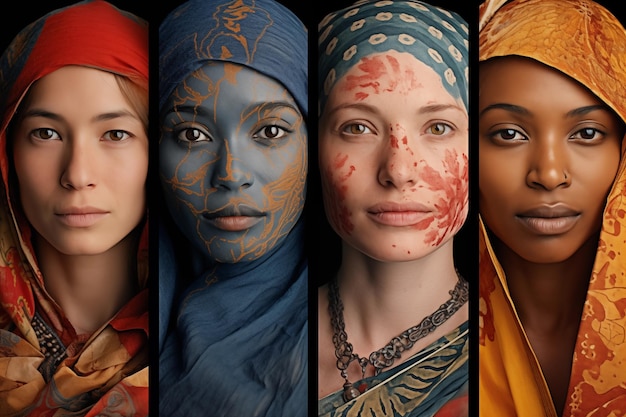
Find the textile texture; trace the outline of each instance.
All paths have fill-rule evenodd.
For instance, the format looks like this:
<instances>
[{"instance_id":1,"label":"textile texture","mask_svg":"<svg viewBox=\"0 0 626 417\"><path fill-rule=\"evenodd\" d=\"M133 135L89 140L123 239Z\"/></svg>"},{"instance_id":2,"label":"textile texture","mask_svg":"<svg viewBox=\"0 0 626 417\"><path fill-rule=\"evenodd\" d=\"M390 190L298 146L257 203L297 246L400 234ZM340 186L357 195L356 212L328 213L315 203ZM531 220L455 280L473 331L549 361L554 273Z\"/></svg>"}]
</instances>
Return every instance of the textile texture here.
<instances>
[{"instance_id":1,"label":"textile texture","mask_svg":"<svg viewBox=\"0 0 626 417\"><path fill-rule=\"evenodd\" d=\"M494 57L514 55L531 58L560 71L583 85L615 111L626 122L626 90L622 87L626 81L626 33L618 20L600 5L587 0L529 0L508 2L498 1L481 4L479 47L480 62ZM570 383L563 416L597 416L622 415L626 410L626 316L623 311L626 300L626 254L624 250L626 239L626 165L622 141L621 158L616 178L607 198L602 220L602 228L574 352ZM506 279L491 246L483 224L480 233L480 321L479 346L481 415L518 415L551 416L555 413L551 397L534 354L518 318L506 284Z\"/></svg>"},{"instance_id":2,"label":"textile texture","mask_svg":"<svg viewBox=\"0 0 626 417\"><path fill-rule=\"evenodd\" d=\"M148 41L147 24L137 17L122 11L103 1L83 1L50 13L31 24L19 33L0 58L0 106L2 113L0 128L0 166L2 174L0 197L0 313L0 416L10 416L97 415L101 413L118 413L122 415L147 415L148 399L148 355L147 227L143 232L138 254L139 292L109 323L88 337L78 336L56 303L47 294L31 243L31 230L18 204L10 200L11 187L17 187L9 180L9 163L7 155L7 127L19 104L33 82L66 65L82 65L123 75L147 89L148 81Z\"/></svg>"},{"instance_id":3,"label":"textile texture","mask_svg":"<svg viewBox=\"0 0 626 417\"><path fill-rule=\"evenodd\" d=\"M355 382L355 387L365 382L370 388L354 400L347 403L342 399L343 389L319 400L318 405L318 416L328 417L349 416L361 416L365 409L368 416L394 416L417 417L442 416L462 416L467 403L469 359L469 341L468 322L461 326L424 349L405 362L376 376Z\"/></svg>"},{"instance_id":4,"label":"textile texture","mask_svg":"<svg viewBox=\"0 0 626 417\"><path fill-rule=\"evenodd\" d=\"M410 53L430 67L440 75L444 86L452 96L462 101L464 108L468 110L468 25L459 14L418 1L366 1L357 2L346 8L329 14L319 24L318 55L319 78L318 83L320 115L328 95L333 86L347 71L364 57L377 53L393 50Z\"/></svg>"}]
</instances>

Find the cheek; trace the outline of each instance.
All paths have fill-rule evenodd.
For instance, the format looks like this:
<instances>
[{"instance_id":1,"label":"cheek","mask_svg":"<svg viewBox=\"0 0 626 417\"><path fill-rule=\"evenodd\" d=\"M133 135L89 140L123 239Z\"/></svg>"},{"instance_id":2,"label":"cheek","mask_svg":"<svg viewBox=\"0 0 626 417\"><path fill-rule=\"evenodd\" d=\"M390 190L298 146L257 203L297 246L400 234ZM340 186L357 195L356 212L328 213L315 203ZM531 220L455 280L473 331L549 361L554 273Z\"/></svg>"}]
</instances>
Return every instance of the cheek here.
<instances>
[{"instance_id":1,"label":"cheek","mask_svg":"<svg viewBox=\"0 0 626 417\"><path fill-rule=\"evenodd\" d=\"M420 171L420 178L429 189L437 193L435 204L437 208L437 213L431 224L435 226L429 230L425 237L426 245L438 246L448 237L453 236L464 224L468 210L468 188L469 184L468 171L468 158L466 154L458 152L454 149L446 149L442 169L438 171L427 165Z\"/></svg>"},{"instance_id":2,"label":"cheek","mask_svg":"<svg viewBox=\"0 0 626 417\"><path fill-rule=\"evenodd\" d=\"M329 221L338 233L352 234L354 226L350 218L351 213L346 203L346 199L350 192L350 180L352 176L356 171L356 167L350 162L349 156L345 152L321 153L321 167L324 204Z\"/></svg>"}]
</instances>

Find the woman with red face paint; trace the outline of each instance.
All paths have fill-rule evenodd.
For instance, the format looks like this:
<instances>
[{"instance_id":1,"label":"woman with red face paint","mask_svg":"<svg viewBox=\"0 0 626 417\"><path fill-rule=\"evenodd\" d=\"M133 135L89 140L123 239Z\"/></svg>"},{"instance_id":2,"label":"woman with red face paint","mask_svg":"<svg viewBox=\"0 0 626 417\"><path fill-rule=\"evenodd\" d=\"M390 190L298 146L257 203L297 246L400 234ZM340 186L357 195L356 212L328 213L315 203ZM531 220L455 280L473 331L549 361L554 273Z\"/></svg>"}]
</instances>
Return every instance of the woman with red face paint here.
<instances>
[{"instance_id":1,"label":"woman with red face paint","mask_svg":"<svg viewBox=\"0 0 626 417\"><path fill-rule=\"evenodd\" d=\"M318 300L318 399L318 415L419 416L467 414L468 340L467 281L456 271L453 254L453 239L466 220L468 209L467 25L459 15L421 2L362 2L328 15L320 24L319 53L320 85L319 163L326 216L335 232L341 237L341 265L333 278L319 289Z\"/></svg>"},{"instance_id":2,"label":"woman with red face paint","mask_svg":"<svg viewBox=\"0 0 626 417\"><path fill-rule=\"evenodd\" d=\"M481 217L480 266L479 403L482 416L564 416L620 415L626 412L626 350L624 306L626 302L625 186L623 143L626 115L626 95L623 85L626 80L626 33L618 20L603 7L589 0L486 2L481 7L479 123L479 208Z\"/></svg>"}]
</instances>

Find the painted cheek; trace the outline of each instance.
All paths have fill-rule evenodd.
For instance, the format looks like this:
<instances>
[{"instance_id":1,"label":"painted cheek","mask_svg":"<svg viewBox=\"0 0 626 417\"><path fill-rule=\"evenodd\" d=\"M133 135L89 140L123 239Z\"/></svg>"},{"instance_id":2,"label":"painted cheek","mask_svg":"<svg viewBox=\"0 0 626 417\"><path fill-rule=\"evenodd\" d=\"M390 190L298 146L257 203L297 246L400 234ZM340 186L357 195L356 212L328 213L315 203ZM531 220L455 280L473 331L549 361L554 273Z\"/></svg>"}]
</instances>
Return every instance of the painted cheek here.
<instances>
[{"instance_id":1,"label":"painted cheek","mask_svg":"<svg viewBox=\"0 0 626 417\"><path fill-rule=\"evenodd\" d=\"M346 196L349 191L349 186L347 183L356 167L348 163L349 155L338 153L335 157L331 166L325 169L324 175L326 186L324 189L324 197L326 202L327 214L331 223L338 230L350 235L354 229L354 225L351 220L351 214L348 208L345 204Z\"/></svg>"},{"instance_id":2,"label":"painted cheek","mask_svg":"<svg viewBox=\"0 0 626 417\"><path fill-rule=\"evenodd\" d=\"M443 172L437 171L427 164L420 170L420 179L427 185L429 190L436 191L441 195L435 205L437 213L434 219L434 227L426 234L424 242L428 245L437 246L449 235L456 233L465 222L468 206L468 158L466 154L458 155L457 151L448 149L445 153L443 164Z\"/></svg>"},{"instance_id":3,"label":"painted cheek","mask_svg":"<svg viewBox=\"0 0 626 417\"><path fill-rule=\"evenodd\" d=\"M302 210L304 203L304 191L306 182L307 160L307 155L304 150L307 142L303 141L300 146L296 147L295 152L284 156L281 160L295 161L286 167L278 179L268 184L264 192L268 199L268 211L272 213L280 213L280 217L277 220L278 225L268 225L273 230L266 230L268 234L276 233L277 235L271 239L276 240L288 226L293 225L297 220Z\"/></svg>"}]
</instances>

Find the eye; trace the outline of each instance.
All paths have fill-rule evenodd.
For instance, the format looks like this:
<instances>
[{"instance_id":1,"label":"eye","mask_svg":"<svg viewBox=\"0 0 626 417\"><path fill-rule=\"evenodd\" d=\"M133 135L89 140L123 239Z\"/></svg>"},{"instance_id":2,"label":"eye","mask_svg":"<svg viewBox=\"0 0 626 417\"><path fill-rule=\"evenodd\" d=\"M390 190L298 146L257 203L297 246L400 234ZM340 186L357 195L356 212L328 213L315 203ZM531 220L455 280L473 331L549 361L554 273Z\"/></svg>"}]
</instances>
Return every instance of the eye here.
<instances>
[{"instance_id":1,"label":"eye","mask_svg":"<svg viewBox=\"0 0 626 417\"><path fill-rule=\"evenodd\" d=\"M36 138L42 140L60 140L60 136L55 130L48 128L40 128L32 131L31 134Z\"/></svg>"},{"instance_id":2,"label":"eye","mask_svg":"<svg viewBox=\"0 0 626 417\"><path fill-rule=\"evenodd\" d=\"M447 134L451 132L452 128L452 127L445 123L441 122L437 122L432 124L427 128L426 133L438 136L442 136Z\"/></svg>"},{"instance_id":3,"label":"eye","mask_svg":"<svg viewBox=\"0 0 626 417\"><path fill-rule=\"evenodd\" d=\"M373 133L370 128L369 128L365 125L361 123L352 123L347 125L342 128L342 132L345 133L352 135L361 135Z\"/></svg>"},{"instance_id":4,"label":"eye","mask_svg":"<svg viewBox=\"0 0 626 417\"><path fill-rule=\"evenodd\" d=\"M188 142L192 142L211 141L210 137L199 129L195 128L186 128L179 131L176 135L177 139Z\"/></svg>"},{"instance_id":5,"label":"eye","mask_svg":"<svg viewBox=\"0 0 626 417\"><path fill-rule=\"evenodd\" d=\"M591 128L587 127L589 128L584 128L579 130L573 134L570 138L571 139L580 139L588 141L591 140L599 139L602 137L603 133L595 128Z\"/></svg>"},{"instance_id":6,"label":"eye","mask_svg":"<svg viewBox=\"0 0 626 417\"><path fill-rule=\"evenodd\" d=\"M110 130L105 133L103 137L111 141L117 142L126 140L131 137L131 134L125 131L121 130Z\"/></svg>"},{"instance_id":7,"label":"eye","mask_svg":"<svg viewBox=\"0 0 626 417\"><path fill-rule=\"evenodd\" d=\"M502 129L495 132L491 135L493 138L505 141L524 140L528 138L518 131L514 129Z\"/></svg>"},{"instance_id":8,"label":"eye","mask_svg":"<svg viewBox=\"0 0 626 417\"><path fill-rule=\"evenodd\" d=\"M256 132L253 136L254 138L269 139L277 139L282 137L286 135L287 131L279 126L273 125L269 125L262 128Z\"/></svg>"}]
</instances>

